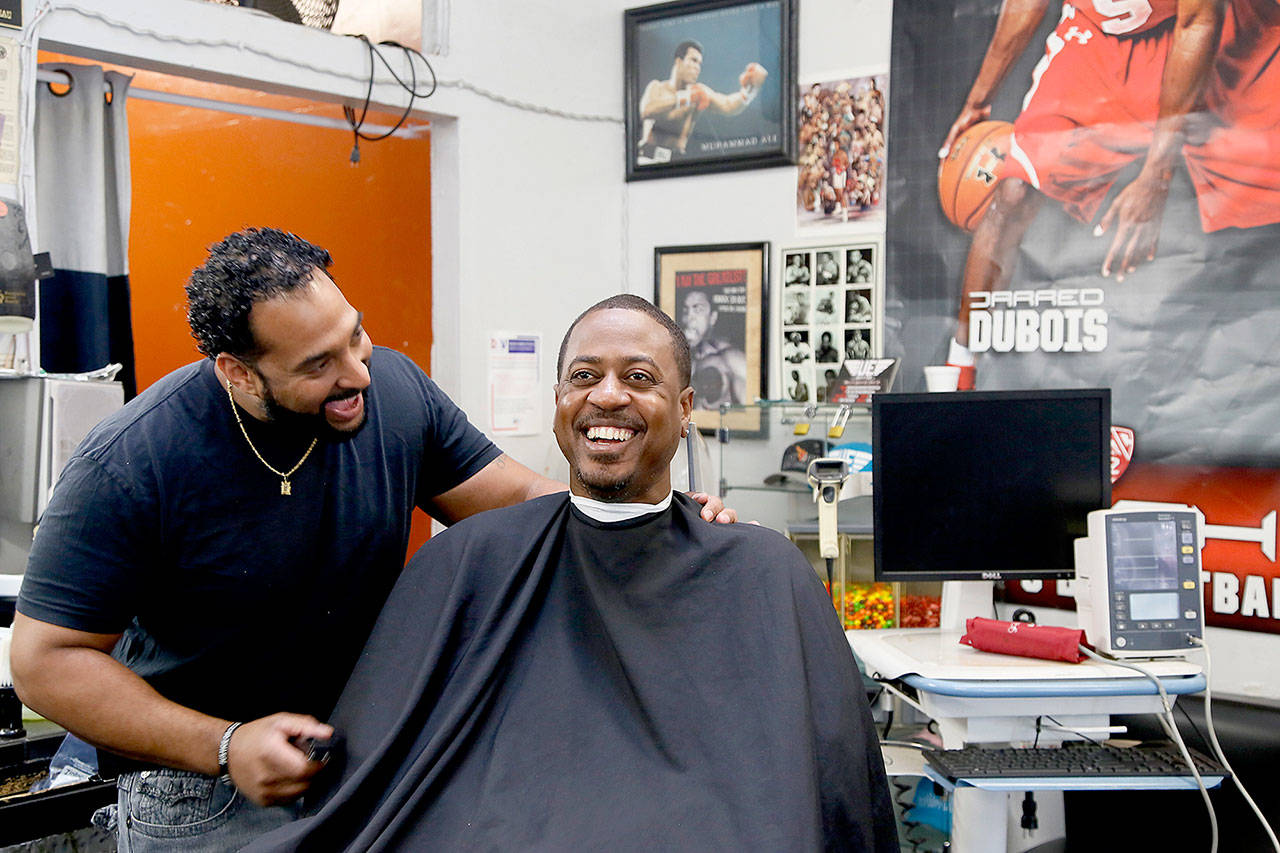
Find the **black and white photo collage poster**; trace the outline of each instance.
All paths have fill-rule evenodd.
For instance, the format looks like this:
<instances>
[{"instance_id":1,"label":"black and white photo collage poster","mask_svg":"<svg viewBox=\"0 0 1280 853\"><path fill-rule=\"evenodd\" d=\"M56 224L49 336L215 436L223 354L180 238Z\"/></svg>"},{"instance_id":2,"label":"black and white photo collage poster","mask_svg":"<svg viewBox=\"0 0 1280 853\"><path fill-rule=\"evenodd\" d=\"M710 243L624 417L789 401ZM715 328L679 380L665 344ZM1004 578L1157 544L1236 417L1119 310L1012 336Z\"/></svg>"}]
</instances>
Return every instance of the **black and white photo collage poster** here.
<instances>
[{"instance_id":1,"label":"black and white photo collage poster","mask_svg":"<svg viewBox=\"0 0 1280 853\"><path fill-rule=\"evenodd\" d=\"M882 291L882 245L879 241L863 240L839 244L790 248L781 251L780 356L781 398L798 403L824 403L829 383L837 377L845 359L865 359L879 357L882 344L879 336Z\"/></svg>"}]
</instances>

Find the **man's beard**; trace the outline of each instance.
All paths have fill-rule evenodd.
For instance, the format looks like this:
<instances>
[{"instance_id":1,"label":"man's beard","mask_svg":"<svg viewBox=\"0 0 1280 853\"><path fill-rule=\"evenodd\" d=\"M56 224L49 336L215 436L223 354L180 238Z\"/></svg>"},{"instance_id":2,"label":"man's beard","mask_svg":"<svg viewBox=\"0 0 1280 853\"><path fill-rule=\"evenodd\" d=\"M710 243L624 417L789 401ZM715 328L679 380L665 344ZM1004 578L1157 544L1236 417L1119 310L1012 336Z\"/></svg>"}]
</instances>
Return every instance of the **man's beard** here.
<instances>
[{"instance_id":1,"label":"man's beard","mask_svg":"<svg viewBox=\"0 0 1280 853\"><path fill-rule=\"evenodd\" d=\"M325 402L351 398L357 394L362 397L363 417L359 425L350 430L340 430L333 427L327 420L322 409L319 413L300 413L281 405L272 392L269 384L264 377L262 403L268 421L290 432L309 437L317 437L329 443L341 443L353 439L369 422L367 388L330 396Z\"/></svg>"},{"instance_id":2,"label":"man's beard","mask_svg":"<svg viewBox=\"0 0 1280 853\"><path fill-rule=\"evenodd\" d=\"M622 476L615 475L602 478L595 478L589 479L582 470L574 472L576 478L587 490L591 498L604 502L623 502L631 486L633 478L632 472Z\"/></svg>"}]
</instances>

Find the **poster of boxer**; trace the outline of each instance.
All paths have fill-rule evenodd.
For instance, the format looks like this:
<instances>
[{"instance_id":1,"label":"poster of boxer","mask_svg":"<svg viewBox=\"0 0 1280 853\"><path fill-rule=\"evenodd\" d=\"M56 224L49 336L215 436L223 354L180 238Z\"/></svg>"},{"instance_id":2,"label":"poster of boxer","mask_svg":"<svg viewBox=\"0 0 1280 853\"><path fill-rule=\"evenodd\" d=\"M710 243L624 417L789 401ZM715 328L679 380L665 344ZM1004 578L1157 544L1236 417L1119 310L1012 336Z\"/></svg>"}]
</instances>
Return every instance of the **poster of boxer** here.
<instances>
[{"instance_id":1,"label":"poster of boxer","mask_svg":"<svg viewBox=\"0 0 1280 853\"><path fill-rule=\"evenodd\" d=\"M1202 509L1212 532L1202 554L1208 624L1280 633L1280 573L1275 562L1280 481L1280 377L1276 329L1280 327L1280 6L1269 0L1197 4L1172 0L1021 4L984 0L962 6L894 2L891 70L884 355L902 358L902 390L922 390L925 364L959 364L962 389L1111 387L1113 403L1114 497L1191 504Z\"/></svg>"},{"instance_id":2,"label":"poster of boxer","mask_svg":"<svg viewBox=\"0 0 1280 853\"><path fill-rule=\"evenodd\" d=\"M625 11L624 17L626 162L626 180L633 180L782 165L794 162L795 11L791 0L682 0Z\"/></svg>"},{"instance_id":3,"label":"poster of boxer","mask_svg":"<svg viewBox=\"0 0 1280 853\"><path fill-rule=\"evenodd\" d=\"M693 421L707 434L722 426L744 436L762 436L767 423L758 409L726 408L746 406L766 396L765 354L767 350L764 319L768 298L767 261L770 253L767 242L705 246L661 247L655 249L655 303L681 326L690 347L692 382L695 392Z\"/></svg>"}]
</instances>

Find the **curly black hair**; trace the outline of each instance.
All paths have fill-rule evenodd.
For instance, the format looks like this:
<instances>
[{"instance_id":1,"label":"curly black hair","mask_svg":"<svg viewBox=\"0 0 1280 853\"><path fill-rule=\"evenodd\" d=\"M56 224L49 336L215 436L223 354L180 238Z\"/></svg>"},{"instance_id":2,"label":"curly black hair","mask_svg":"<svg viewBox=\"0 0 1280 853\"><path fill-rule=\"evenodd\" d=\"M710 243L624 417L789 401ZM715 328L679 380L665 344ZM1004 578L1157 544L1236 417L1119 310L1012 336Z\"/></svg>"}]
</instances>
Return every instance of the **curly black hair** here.
<instances>
[{"instance_id":1,"label":"curly black hair","mask_svg":"<svg viewBox=\"0 0 1280 853\"><path fill-rule=\"evenodd\" d=\"M224 352L248 359L262 354L249 326L249 314L254 304L306 286L316 271L326 270L332 262L329 252L287 232L271 228L249 228L232 234L210 248L208 259L194 270L186 287L188 321L199 351L211 359Z\"/></svg>"}]
</instances>

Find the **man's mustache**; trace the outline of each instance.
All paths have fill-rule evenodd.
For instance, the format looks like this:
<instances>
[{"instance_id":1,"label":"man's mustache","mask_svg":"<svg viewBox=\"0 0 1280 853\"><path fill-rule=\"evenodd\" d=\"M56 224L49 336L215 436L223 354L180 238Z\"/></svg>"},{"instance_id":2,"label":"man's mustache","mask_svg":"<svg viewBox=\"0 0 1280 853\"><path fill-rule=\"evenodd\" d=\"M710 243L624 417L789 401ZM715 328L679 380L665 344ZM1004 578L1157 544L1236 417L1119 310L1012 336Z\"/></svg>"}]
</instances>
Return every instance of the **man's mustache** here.
<instances>
[{"instance_id":1,"label":"man's mustache","mask_svg":"<svg viewBox=\"0 0 1280 853\"><path fill-rule=\"evenodd\" d=\"M326 403L331 402L335 402L348 399L363 393L363 389L349 389L330 396L325 400Z\"/></svg>"}]
</instances>

